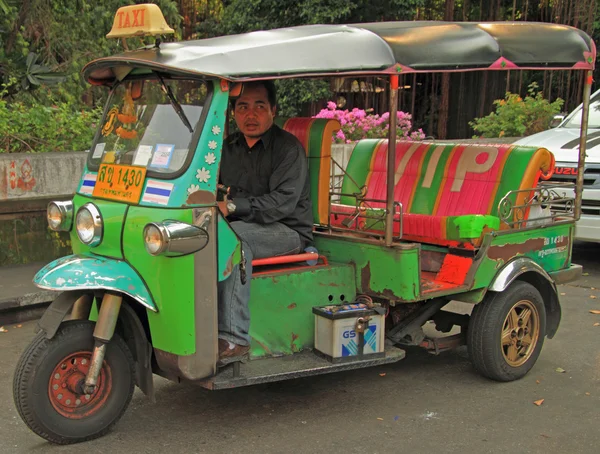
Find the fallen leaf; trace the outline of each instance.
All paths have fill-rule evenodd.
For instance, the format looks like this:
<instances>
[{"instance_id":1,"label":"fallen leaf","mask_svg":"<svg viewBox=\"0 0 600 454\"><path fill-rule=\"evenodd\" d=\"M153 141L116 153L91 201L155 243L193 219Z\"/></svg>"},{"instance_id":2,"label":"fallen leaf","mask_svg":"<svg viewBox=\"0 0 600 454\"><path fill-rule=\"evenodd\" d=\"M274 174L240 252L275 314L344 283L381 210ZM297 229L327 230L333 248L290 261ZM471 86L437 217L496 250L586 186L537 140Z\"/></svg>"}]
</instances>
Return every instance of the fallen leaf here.
<instances>
[{"instance_id":1,"label":"fallen leaf","mask_svg":"<svg viewBox=\"0 0 600 454\"><path fill-rule=\"evenodd\" d=\"M0 326L0 332L4 333L9 332L2 326Z\"/></svg>"},{"instance_id":2,"label":"fallen leaf","mask_svg":"<svg viewBox=\"0 0 600 454\"><path fill-rule=\"evenodd\" d=\"M565 373L566 371L566 370L560 367L559 367L555 369L557 371L555 372L561 373Z\"/></svg>"},{"instance_id":3,"label":"fallen leaf","mask_svg":"<svg viewBox=\"0 0 600 454\"><path fill-rule=\"evenodd\" d=\"M385 419L381 418L377 418L377 420L383 421Z\"/></svg>"},{"instance_id":4,"label":"fallen leaf","mask_svg":"<svg viewBox=\"0 0 600 454\"><path fill-rule=\"evenodd\" d=\"M592 393L586 392L585 395L590 396L591 394Z\"/></svg>"},{"instance_id":5,"label":"fallen leaf","mask_svg":"<svg viewBox=\"0 0 600 454\"><path fill-rule=\"evenodd\" d=\"M559 294L562 296L565 296L567 294L563 292Z\"/></svg>"},{"instance_id":6,"label":"fallen leaf","mask_svg":"<svg viewBox=\"0 0 600 454\"><path fill-rule=\"evenodd\" d=\"M546 438L551 438L551 437L545 434L540 434L541 437Z\"/></svg>"},{"instance_id":7,"label":"fallen leaf","mask_svg":"<svg viewBox=\"0 0 600 454\"><path fill-rule=\"evenodd\" d=\"M536 406L541 406L543 403L545 399L541 399L533 402Z\"/></svg>"},{"instance_id":8,"label":"fallen leaf","mask_svg":"<svg viewBox=\"0 0 600 454\"><path fill-rule=\"evenodd\" d=\"M596 288L592 287L591 286L591 290L596 290Z\"/></svg>"},{"instance_id":9,"label":"fallen leaf","mask_svg":"<svg viewBox=\"0 0 600 454\"><path fill-rule=\"evenodd\" d=\"M592 299L596 299L597 297L594 295L590 295L591 300Z\"/></svg>"},{"instance_id":10,"label":"fallen leaf","mask_svg":"<svg viewBox=\"0 0 600 454\"><path fill-rule=\"evenodd\" d=\"M600 322L597 322L592 325L594 326L600 326Z\"/></svg>"},{"instance_id":11,"label":"fallen leaf","mask_svg":"<svg viewBox=\"0 0 600 454\"><path fill-rule=\"evenodd\" d=\"M381 373L378 375L382 377L386 376L386 373Z\"/></svg>"},{"instance_id":12,"label":"fallen leaf","mask_svg":"<svg viewBox=\"0 0 600 454\"><path fill-rule=\"evenodd\" d=\"M593 314L597 314L596 315L600 314L600 310L590 310L589 312Z\"/></svg>"},{"instance_id":13,"label":"fallen leaf","mask_svg":"<svg viewBox=\"0 0 600 454\"><path fill-rule=\"evenodd\" d=\"M541 383L540 380L536 380L536 384L540 384Z\"/></svg>"},{"instance_id":14,"label":"fallen leaf","mask_svg":"<svg viewBox=\"0 0 600 454\"><path fill-rule=\"evenodd\" d=\"M20 328L23 326L20 324L15 327Z\"/></svg>"},{"instance_id":15,"label":"fallen leaf","mask_svg":"<svg viewBox=\"0 0 600 454\"><path fill-rule=\"evenodd\" d=\"M589 276L589 273L585 272L587 273L582 273L583 276Z\"/></svg>"}]
</instances>

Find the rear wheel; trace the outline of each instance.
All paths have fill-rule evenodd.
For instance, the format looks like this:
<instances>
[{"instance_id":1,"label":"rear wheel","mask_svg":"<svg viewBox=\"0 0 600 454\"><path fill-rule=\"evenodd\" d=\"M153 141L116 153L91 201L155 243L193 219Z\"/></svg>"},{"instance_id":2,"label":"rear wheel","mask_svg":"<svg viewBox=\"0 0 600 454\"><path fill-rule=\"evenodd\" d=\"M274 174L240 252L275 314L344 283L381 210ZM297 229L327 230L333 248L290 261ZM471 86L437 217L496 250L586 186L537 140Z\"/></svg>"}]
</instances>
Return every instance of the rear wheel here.
<instances>
[{"instance_id":1,"label":"rear wheel","mask_svg":"<svg viewBox=\"0 0 600 454\"><path fill-rule=\"evenodd\" d=\"M51 340L45 338L43 333L38 334L20 358L14 377L13 388L14 401L21 417L31 430L41 437L58 444L69 444L93 439L104 435L120 418L130 402L134 390L133 358L125 342L116 333L108 346L96 389L92 394L85 394L82 388L91 360L94 342L93 335L94 323L86 320L64 322Z\"/></svg>"},{"instance_id":2,"label":"rear wheel","mask_svg":"<svg viewBox=\"0 0 600 454\"><path fill-rule=\"evenodd\" d=\"M504 292L488 294L482 302L474 307L469 325L467 340L469 355L476 370L486 377L499 381L511 381L524 377L537 361L543 345L546 328L546 314L543 300L538 290L527 282L515 281Z\"/></svg>"}]
</instances>

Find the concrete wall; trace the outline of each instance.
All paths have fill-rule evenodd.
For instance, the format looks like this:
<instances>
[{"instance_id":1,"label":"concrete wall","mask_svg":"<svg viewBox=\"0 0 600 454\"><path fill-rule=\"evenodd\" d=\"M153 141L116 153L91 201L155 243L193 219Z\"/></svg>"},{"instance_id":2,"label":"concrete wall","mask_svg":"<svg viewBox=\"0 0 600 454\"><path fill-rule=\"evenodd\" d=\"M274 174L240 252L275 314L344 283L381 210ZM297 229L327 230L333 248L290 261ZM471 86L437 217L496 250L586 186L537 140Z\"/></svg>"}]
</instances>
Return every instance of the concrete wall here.
<instances>
[{"instance_id":1,"label":"concrete wall","mask_svg":"<svg viewBox=\"0 0 600 454\"><path fill-rule=\"evenodd\" d=\"M25 201L51 197L63 197L74 193L82 173L87 155L85 152L73 152L71 153L14 154L0 154L0 201Z\"/></svg>"}]
</instances>

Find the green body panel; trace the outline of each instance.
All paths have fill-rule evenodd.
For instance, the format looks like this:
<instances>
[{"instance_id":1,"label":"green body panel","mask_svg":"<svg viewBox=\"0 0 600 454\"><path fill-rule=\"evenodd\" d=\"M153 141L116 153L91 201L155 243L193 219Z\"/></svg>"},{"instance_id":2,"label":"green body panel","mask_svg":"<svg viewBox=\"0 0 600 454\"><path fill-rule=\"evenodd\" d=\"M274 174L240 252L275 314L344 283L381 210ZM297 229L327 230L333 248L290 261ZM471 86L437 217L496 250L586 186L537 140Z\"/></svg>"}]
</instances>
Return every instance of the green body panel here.
<instances>
[{"instance_id":1,"label":"green body panel","mask_svg":"<svg viewBox=\"0 0 600 454\"><path fill-rule=\"evenodd\" d=\"M358 242L352 239L332 238L318 236L314 238L316 246L321 254L325 255L331 262L346 263L351 263L355 265L357 292L394 301L412 301L419 297L420 289L419 244L407 244L402 247L389 248L383 245Z\"/></svg>"},{"instance_id":2,"label":"green body panel","mask_svg":"<svg viewBox=\"0 0 600 454\"><path fill-rule=\"evenodd\" d=\"M103 224L103 235L101 243L97 246L90 248L90 251L95 254L118 259L123 259L121 247L121 237L127 206L126 204L97 199L93 199L93 203L99 210L102 216Z\"/></svg>"},{"instance_id":3,"label":"green body panel","mask_svg":"<svg viewBox=\"0 0 600 454\"><path fill-rule=\"evenodd\" d=\"M350 159L346 168L346 174L343 179L341 193L348 194L360 193L363 185L365 184L369 172L374 151L381 139L365 139L358 142L352 152ZM356 203L356 199L348 196L342 196L339 203L354 206Z\"/></svg>"},{"instance_id":4,"label":"green body panel","mask_svg":"<svg viewBox=\"0 0 600 454\"><path fill-rule=\"evenodd\" d=\"M422 174L417 183L418 190L415 193L410 209L410 213L417 214L433 214L436 202L442 183L447 163L452 155L452 150L457 146L454 144L442 145L432 144L425 153L424 159L420 169L426 169L427 169L430 161L435 151L439 147L444 147L440 155L435 170L433 178L429 187L423 186L427 172L423 170Z\"/></svg>"},{"instance_id":5,"label":"green body panel","mask_svg":"<svg viewBox=\"0 0 600 454\"><path fill-rule=\"evenodd\" d=\"M356 294L355 271L352 265L332 265L328 266L311 268L281 273L273 273L254 277L251 284L251 323L250 334L252 338L251 351L252 356L288 355L314 346L314 317L311 307L339 303L353 300Z\"/></svg>"},{"instance_id":6,"label":"green body panel","mask_svg":"<svg viewBox=\"0 0 600 454\"><path fill-rule=\"evenodd\" d=\"M567 268L571 265L571 253L574 229L574 224L562 224L531 230L524 230L502 233L497 236L492 236L491 244L480 251L481 256L481 262L474 276L474 289L488 287L500 269L507 263L517 257L526 256L544 268L546 272L551 272Z\"/></svg>"},{"instance_id":7,"label":"green body panel","mask_svg":"<svg viewBox=\"0 0 600 454\"><path fill-rule=\"evenodd\" d=\"M217 275L219 281L223 281L224 279L228 278L231 273L233 267L241 262L241 245L228 223L219 212L217 227L218 245L218 257L217 261L218 271Z\"/></svg>"},{"instance_id":8,"label":"green body panel","mask_svg":"<svg viewBox=\"0 0 600 454\"><path fill-rule=\"evenodd\" d=\"M192 355L195 351L194 306L194 254L179 257L151 256L145 249L143 238L143 229L149 222L159 222L169 219L192 224L192 209L165 209L131 206L128 212L123 235L123 246L125 258L140 275L148 287L158 308L158 313L147 311L153 346L161 350L178 355Z\"/></svg>"}]
</instances>

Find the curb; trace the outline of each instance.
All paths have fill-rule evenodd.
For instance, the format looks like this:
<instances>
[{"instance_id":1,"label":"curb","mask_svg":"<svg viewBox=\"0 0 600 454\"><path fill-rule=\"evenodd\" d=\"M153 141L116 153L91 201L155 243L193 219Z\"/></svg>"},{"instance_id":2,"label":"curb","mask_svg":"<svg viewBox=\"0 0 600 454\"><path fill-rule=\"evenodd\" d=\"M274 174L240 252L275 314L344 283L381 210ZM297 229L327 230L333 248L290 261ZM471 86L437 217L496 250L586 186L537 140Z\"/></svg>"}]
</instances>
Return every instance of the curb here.
<instances>
[{"instance_id":1,"label":"curb","mask_svg":"<svg viewBox=\"0 0 600 454\"><path fill-rule=\"evenodd\" d=\"M58 291L42 290L41 291L14 297L0 299L0 325L8 325L38 318L40 317L50 302L56 298Z\"/></svg>"}]
</instances>

